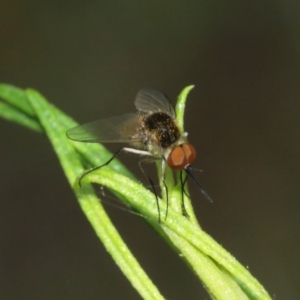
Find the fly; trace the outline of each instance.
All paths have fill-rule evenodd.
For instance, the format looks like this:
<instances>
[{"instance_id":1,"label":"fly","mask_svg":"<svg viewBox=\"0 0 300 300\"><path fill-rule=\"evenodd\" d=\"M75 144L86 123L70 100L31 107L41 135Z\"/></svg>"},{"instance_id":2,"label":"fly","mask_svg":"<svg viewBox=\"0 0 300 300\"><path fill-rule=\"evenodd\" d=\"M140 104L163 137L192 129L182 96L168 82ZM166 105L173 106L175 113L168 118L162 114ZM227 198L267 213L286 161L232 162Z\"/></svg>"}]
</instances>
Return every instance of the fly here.
<instances>
[{"instance_id":1,"label":"fly","mask_svg":"<svg viewBox=\"0 0 300 300\"><path fill-rule=\"evenodd\" d=\"M124 147L120 149L104 164L88 170L80 176L79 182L87 173L103 167L107 165L122 151L134 153L143 156L139 163L140 169L149 181L156 197L159 219L160 223L160 208L157 194L155 190L153 181L145 172L142 166L145 163L153 162L159 159L162 161L162 181L165 188L167 201L166 218L168 213L168 188L165 181L165 171L167 164L172 170L181 171L182 209L182 215L189 217L184 204L184 188L187 178L183 179L182 172L184 170L198 186L205 197L212 203L211 199L191 172L191 165L194 161L196 157L196 150L191 144L187 142L187 133L182 133L178 126L174 109L168 98L162 93L154 89L148 88L144 88L138 92L134 103L137 109L137 113L130 113L100 120L75 127L67 131L67 136L72 140L81 142L98 143L128 143L131 147Z\"/></svg>"}]
</instances>

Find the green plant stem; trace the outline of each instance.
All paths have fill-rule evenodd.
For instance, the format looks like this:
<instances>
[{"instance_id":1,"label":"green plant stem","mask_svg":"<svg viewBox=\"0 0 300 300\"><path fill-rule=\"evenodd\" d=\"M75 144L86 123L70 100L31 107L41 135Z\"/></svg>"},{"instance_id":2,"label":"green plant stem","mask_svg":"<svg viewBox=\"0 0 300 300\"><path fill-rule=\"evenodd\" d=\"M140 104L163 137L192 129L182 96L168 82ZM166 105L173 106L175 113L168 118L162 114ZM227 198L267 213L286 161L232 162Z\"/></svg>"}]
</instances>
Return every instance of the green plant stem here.
<instances>
[{"instance_id":1,"label":"green plant stem","mask_svg":"<svg viewBox=\"0 0 300 300\"><path fill-rule=\"evenodd\" d=\"M162 223L161 227L165 233L175 244L178 253L183 256L193 269L202 272L196 272L215 299L246 299L248 298L240 298L242 294L250 299L271 299L266 291L256 279L233 257L221 246L197 226L179 214L171 208L169 208L168 219ZM113 171L102 169L89 174L84 179L85 182L94 182L104 185L121 194L129 200L132 206L140 211L148 221L155 222L157 214L154 195L140 185L123 176ZM116 184L116 182L122 182L127 188L125 189ZM232 293L235 294L237 298L226 297ZM164 216L166 207L162 207L161 212ZM174 236L180 237L181 242L175 240ZM208 267L212 263L216 264L214 268ZM196 252L198 257L194 258ZM208 268L203 268L204 264Z\"/></svg>"},{"instance_id":2,"label":"green plant stem","mask_svg":"<svg viewBox=\"0 0 300 300\"><path fill-rule=\"evenodd\" d=\"M77 185L76 192L80 205L98 236L102 241L107 250L111 255L132 284L139 292L144 299L164 299L135 259L126 245L114 227L95 194L91 186L88 185L81 189ZM78 175L82 173L84 170L80 162L79 157L75 150L66 138L66 128L60 125L60 121L53 109L40 94L33 90L27 90L28 99L51 142L60 160L62 166L71 185L73 185Z\"/></svg>"},{"instance_id":3,"label":"green plant stem","mask_svg":"<svg viewBox=\"0 0 300 300\"><path fill-rule=\"evenodd\" d=\"M145 220L164 238L195 273L200 279L212 298L225 300L240 299L253 299L266 300L271 298L259 282L222 247L200 228L192 209L189 199L185 199L188 211L191 216L189 220L183 217L180 210L181 200L180 185L174 183L171 172L167 172L167 184L170 190L170 206L167 220L162 219L162 224L158 224L156 201L155 197L149 190L145 189L116 158L106 167L86 175L82 181L83 187L79 187L77 178L85 170L84 163L90 166L100 165L112 156L102 145L79 143L67 140L65 133L67 129L77 125L75 121L47 102L45 98L33 90L24 91L10 85L1 84L0 89L0 95L7 103L0 102L0 116L39 132L46 132L60 161L67 178L75 193L82 209L95 231L107 250L134 287L144 299L163 299L163 297L140 266L109 220L98 198L94 193L90 183L93 182L101 184L120 194L123 201L144 216ZM188 86L180 95L176 110L179 126L183 131L183 123L184 109L186 98L193 86ZM166 210L166 200L160 200L161 214L164 217Z\"/></svg>"}]
</instances>

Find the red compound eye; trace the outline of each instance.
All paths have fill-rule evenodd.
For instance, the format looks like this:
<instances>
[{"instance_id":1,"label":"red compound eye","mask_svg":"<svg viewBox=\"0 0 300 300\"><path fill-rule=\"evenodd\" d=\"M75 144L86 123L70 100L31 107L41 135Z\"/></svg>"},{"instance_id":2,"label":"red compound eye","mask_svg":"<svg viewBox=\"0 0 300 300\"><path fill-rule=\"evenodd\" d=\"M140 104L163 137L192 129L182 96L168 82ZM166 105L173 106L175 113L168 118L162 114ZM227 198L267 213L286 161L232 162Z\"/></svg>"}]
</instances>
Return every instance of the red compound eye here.
<instances>
[{"instance_id":1,"label":"red compound eye","mask_svg":"<svg viewBox=\"0 0 300 300\"><path fill-rule=\"evenodd\" d=\"M192 145L188 143L183 144L175 147L171 152L168 157L167 162L170 168L174 170L181 170L183 169L194 161L196 157L196 153L195 149Z\"/></svg>"}]
</instances>

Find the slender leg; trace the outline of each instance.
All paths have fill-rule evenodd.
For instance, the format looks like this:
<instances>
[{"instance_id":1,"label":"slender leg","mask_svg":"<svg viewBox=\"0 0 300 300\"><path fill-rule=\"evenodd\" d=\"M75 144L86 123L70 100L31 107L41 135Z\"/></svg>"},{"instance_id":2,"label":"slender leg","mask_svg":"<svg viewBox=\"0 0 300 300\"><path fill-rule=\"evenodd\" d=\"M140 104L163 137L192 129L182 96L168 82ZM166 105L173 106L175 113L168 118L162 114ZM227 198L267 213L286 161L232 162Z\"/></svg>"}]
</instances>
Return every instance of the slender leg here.
<instances>
[{"instance_id":1,"label":"slender leg","mask_svg":"<svg viewBox=\"0 0 300 300\"><path fill-rule=\"evenodd\" d=\"M108 165L124 148L119 149L117 152L116 151L113 155L108 161L103 164L99 166L94 167L89 169L85 172L79 177L79 185L81 188L81 182L83 178L83 177L92 172L103 167Z\"/></svg>"},{"instance_id":2,"label":"slender leg","mask_svg":"<svg viewBox=\"0 0 300 300\"><path fill-rule=\"evenodd\" d=\"M189 195L184 188L187 182L188 176L187 174L186 176L182 182L181 184L182 184L183 193L189 198L191 197Z\"/></svg>"},{"instance_id":3,"label":"slender leg","mask_svg":"<svg viewBox=\"0 0 300 300\"><path fill-rule=\"evenodd\" d=\"M168 211L169 204L168 193L168 188L164 178L163 177L162 181L165 188L166 194L166 209L165 220L167 219Z\"/></svg>"},{"instance_id":4,"label":"slender leg","mask_svg":"<svg viewBox=\"0 0 300 300\"><path fill-rule=\"evenodd\" d=\"M143 164L148 163L154 162L156 160L153 158L141 160L139 163L139 166L141 170L144 175L148 180L149 181L156 198L156 202L158 211L158 221L160 225L161 223L160 210L159 201L156 190L155 189L154 184L152 180L146 173L142 166Z\"/></svg>"},{"instance_id":5,"label":"slender leg","mask_svg":"<svg viewBox=\"0 0 300 300\"><path fill-rule=\"evenodd\" d=\"M189 218L189 216L186 210L184 200L184 194L186 194L185 189L184 191L184 186L187 180L187 176L184 180L183 177L183 173L181 169L180 174L181 191L181 201L182 215L186 217L187 218Z\"/></svg>"},{"instance_id":6,"label":"slender leg","mask_svg":"<svg viewBox=\"0 0 300 300\"><path fill-rule=\"evenodd\" d=\"M121 151L129 152L142 155L152 156L152 154L147 151L140 150L132 148L124 147L123 147L113 154L113 155L108 161L103 164L99 166L94 167L89 169L85 172L79 177L79 185L81 188L81 181L83 178L85 176L91 172L92 172L103 167L108 165Z\"/></svg>"},{"instance_id":7,"label":"slender leg","mask_svg":"<svg viewBox=\"0 0 300 300\"><path fill-rule=\"evenodd\" d=\"M164 157L162 159L162 176L161 174L163 184L166 192L166 209L165 220L167 219L169 203L168 194L168 189L167 185L165 181L165 177L166 161Z\"/></svg>"}]
</instances>

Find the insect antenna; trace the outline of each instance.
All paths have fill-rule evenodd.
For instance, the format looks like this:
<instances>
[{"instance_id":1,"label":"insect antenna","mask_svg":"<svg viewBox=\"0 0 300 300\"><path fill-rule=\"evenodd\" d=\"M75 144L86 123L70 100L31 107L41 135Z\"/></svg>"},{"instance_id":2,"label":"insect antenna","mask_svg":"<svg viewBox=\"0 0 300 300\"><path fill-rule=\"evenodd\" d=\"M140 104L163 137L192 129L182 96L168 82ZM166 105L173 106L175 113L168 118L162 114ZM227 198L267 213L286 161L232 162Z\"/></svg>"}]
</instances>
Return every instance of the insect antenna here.
<instances>
[{"instance_id":1,"label":"insect antenna","mask_svg":"<svg viewBox=\"0 0 300 300\"><path fill-rule=\"evenodd\" d=\"M213 202L211 198L207 193L202 186L194 176L191 172L191 167L189 164L185 169L186 172L188 176L192 178L192 179L196 184L199 188L202 193L208 201L212 203Z\"/></svg>"}]
</instances>

